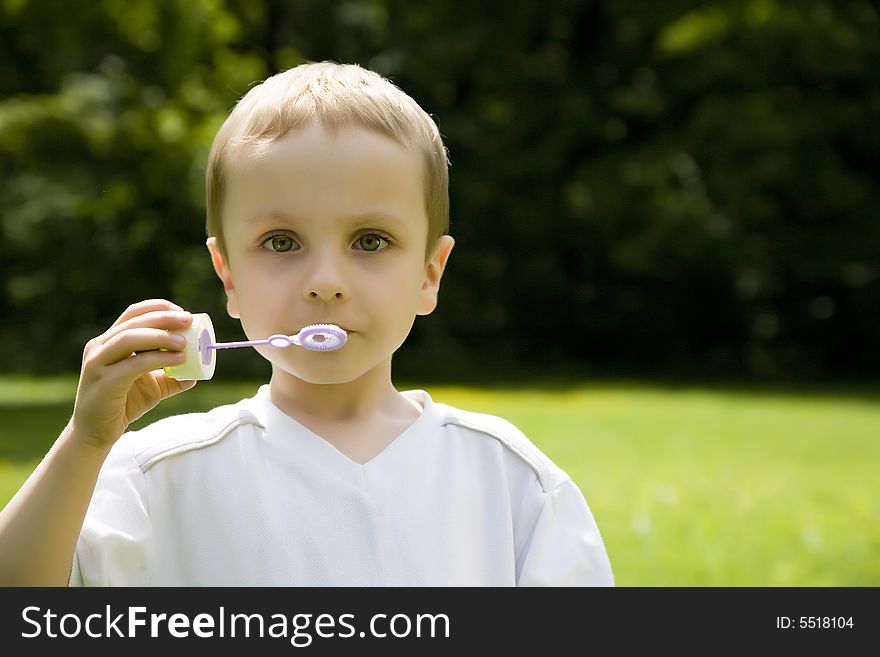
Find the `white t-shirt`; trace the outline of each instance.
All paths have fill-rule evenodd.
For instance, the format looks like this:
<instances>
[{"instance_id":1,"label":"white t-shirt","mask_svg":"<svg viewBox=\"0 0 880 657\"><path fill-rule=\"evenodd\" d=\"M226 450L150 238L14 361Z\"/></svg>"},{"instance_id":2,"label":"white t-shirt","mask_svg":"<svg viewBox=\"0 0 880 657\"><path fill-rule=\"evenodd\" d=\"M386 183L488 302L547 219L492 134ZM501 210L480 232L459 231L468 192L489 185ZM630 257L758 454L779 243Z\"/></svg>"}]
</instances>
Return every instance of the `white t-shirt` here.
<instances>
[{"instance_id":1,"label":"white t-shirt","mask_svg":"<svg viewBox=\"0 0 880 657\"><path fill-rule=\"evenodd\" d=\"M424 389L400 393L424 408L418 419L368 463L358 464L274 405L264 385L254 397L201 413L166 418L119 438L102 467L75 552L70 585L103 586L612 586L614 580L601 536L583 495L571 479L509 422L496 416L465 411L434 401Z\"/></svg>"}]
</instances>

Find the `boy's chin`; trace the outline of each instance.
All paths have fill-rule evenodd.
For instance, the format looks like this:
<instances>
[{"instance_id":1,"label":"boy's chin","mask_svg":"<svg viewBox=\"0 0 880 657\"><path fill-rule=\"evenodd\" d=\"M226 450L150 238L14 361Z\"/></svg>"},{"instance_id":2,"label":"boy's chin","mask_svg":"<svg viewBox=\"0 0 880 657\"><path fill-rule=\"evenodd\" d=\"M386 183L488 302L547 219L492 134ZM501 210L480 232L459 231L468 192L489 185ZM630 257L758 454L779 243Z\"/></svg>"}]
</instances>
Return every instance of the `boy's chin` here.
<instances>
[{"instance_id":1,"label":"boy's chin","mask_svg":"<svg viewBox=\"0 0 880 657\"><path fill-rule=\"evenodd\" d=\"M358 378L361 373L355 372L349 367L327 367L293 368L273 363L272 367L273 377L291 377L303 382L316 385L337 385L349 383Z\"/></svg>"}]
</instances>

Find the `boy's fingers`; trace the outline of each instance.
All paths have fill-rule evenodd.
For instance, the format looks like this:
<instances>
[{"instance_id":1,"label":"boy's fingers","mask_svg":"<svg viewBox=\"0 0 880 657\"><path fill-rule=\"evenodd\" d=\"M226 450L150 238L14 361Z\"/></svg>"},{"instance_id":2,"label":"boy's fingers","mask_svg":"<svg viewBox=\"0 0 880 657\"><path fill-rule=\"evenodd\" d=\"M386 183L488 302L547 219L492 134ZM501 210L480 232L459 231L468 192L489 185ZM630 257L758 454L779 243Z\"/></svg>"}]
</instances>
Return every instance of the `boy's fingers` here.
<instances>
[{"instance_id":1,"label":"boy's fingers","mask_svg":"<svg viewBox=\"0 0 880 657\"><path fill-rule=\"evenodd\" d=\"M161 369L144 373L144 377L151 377L153 385L148 386L149 392L141 396L139 405L127 407L127 412L132 412L131 421L138 419L145 413L165 399L190 389L195 386L196 380L178 381L167 377Z\"/></svg>"},{"instance_id":2,"label":"boy's fingers","mask_svg":"<svg viewBox=\"0 0 880 657\"><path fill-rule=\"evenodd\" d=\"M142 329L146 328L170 330L177 330L184 329L192 323L192 315L186 311L180 310L163 310L161 311L152 311L144 313L112 326L99 337L98 341L105 344L115 337L124 332L134 329Z\"/></svg>"},{"instance_id":3,"label":"boy's fingers","mask_svg":"<svg viewBox=\"0 0 880 657\"><path fill-rule=\"evenodd\" d=\"M125 382L127 386L145 374L158 370L160 371L165 367L179 365L183 362L182 352L149 351L136 354L123 360L107 370L107 379L115 383Z\"/></svg>"},{"instance_id":4,"label":"boy's fingers","mask_svg":"<svg viewBox=\"0 0 880 657\"><path fill-rule=\"evenodd\" d=\"M162 369L150 372L161 392L162 400L190 389L194 387L197 382L196 380L177 380L167 376Z\"/></svg>"},{"instance_id":5,"label":"boy's fingers","mask_svg":"<svg viewBox=\"0 0 880 657\"><path fill-rule=\"evenodd\" d=\"M137 316L152 311L173 310L181 311L183 308L165 299L151 299L138 302L129 306L117 319L112 326L116 326Z\"/></svg>"},{"instance_id":6,"label":"boy's fingers","mask_svg":"<svg viewBox=\"0 0 880 657\"><path fill-rule=\"evenodd\" d=\"M160 328L134 328L117 334L109 338L94 355L93 362L100 366L108 366L127 359L138 352L153 352L160 349L168 350L160 353L181 352L185 347L186 343L184 338Z\"/></svg>"}]
</instances>

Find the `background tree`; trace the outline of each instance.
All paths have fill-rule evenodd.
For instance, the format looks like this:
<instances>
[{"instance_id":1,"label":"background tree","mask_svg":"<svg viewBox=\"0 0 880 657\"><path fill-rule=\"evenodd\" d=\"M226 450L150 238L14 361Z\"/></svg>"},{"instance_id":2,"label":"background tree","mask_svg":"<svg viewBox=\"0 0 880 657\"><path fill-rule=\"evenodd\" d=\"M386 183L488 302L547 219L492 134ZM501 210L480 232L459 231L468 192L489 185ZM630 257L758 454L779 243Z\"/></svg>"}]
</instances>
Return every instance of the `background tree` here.
<instances>
[{"instance_id":1,"label":"background tree","mask_svg":"<svg viewBox=\"0 0 880 657\"><path fill-rule=\"evenodd\" d=\"M492 363L479 372L494 375L534 372L677 374L776 378L875 377L880 369L880 186L880 138L873 124L880 112L880 19L868 0L850 2L751 0L704 2L629 0L458 4L434 1L107 0L93 3L11 0L0 5L0 314L0 354L6 371L76 371L83 345L134 300L161 295L213 316L224 339L241 333L225 316L222 296L204 249L204 164L213 134L235 102L255 81L306 60L356 62L388 76L436 117L451 153L452 233L458 241L434 316L420 320L394 364L402 375L475 376L473 363ZM267 372L263 360L230 351L223 372L250 376Z\"/></svg>"}]
</instances>

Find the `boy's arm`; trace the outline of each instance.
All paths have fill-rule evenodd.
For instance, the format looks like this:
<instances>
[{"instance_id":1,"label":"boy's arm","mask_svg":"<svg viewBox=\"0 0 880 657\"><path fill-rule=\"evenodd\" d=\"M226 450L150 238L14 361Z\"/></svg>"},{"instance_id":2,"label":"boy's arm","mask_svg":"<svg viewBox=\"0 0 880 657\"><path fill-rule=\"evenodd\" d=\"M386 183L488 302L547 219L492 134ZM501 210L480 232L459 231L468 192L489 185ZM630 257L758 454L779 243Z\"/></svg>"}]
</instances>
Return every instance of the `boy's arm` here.
<instances>
[{"instance_id":1,"label":"boy's arm","mask_svg":"<svg viewBox=\"0 0 880 657\"><path fill-rule=\"evenodd\" d=\"M542 495L544 499L527 544L517 579L517 586L550 586L554 587L573 586L614 586L612 571L600 532L582 493L569 477Z\"/></svg>"},{"instance_id":2,"label":"boy's arm","mask_svg":"<svg viewBox=\"0 0 880 657\"><path fill-rule=\"evenodd\" d=\"M75 434L75 430L68 425L36 469L0 514L0 584L7 586L66 586L77 541L101 466L109 450L90 445Z\"/></svg>"},{"instance_id":3,"label":"boy's arm","mask_svg":"<svg viewBox=\"0 0 880 657\"><path fill-rule=\"evenodd\" d=\"M186 328L193 318L177 306L165 300L149 300L130 306L105 333L89 342L84 352L83 365L72 418L44 459L0 514L0 586L67 586L76 545L101 467L112 446L130 424L167 397L191 388L195 382L170 380L160 368L182 363L185 345L170 330Z\"/></svg>"}]
</instances>

